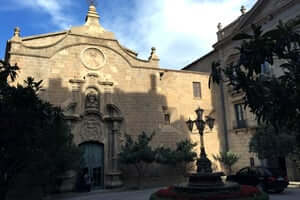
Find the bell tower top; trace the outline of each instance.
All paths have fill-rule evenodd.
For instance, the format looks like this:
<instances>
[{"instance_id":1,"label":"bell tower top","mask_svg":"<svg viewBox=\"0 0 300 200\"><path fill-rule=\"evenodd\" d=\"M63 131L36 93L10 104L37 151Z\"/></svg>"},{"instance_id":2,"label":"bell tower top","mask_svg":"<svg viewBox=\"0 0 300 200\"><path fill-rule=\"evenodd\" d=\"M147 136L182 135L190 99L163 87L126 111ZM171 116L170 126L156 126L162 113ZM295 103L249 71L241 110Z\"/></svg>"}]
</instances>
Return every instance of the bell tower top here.
<instances>
[{"instance_id":1,"label":"bell tower top","mask_svg":"<svg viewBox=\"0 0 300 200\"><path fill-rule=\"evenodd\" d=\"M86 21L85 25L93 25L100 26L99 19L100 17L96 9L96 0L87 0L87 1L89 5L89 7L87 15L85 21Z\"/></svg>"}]
</instances>

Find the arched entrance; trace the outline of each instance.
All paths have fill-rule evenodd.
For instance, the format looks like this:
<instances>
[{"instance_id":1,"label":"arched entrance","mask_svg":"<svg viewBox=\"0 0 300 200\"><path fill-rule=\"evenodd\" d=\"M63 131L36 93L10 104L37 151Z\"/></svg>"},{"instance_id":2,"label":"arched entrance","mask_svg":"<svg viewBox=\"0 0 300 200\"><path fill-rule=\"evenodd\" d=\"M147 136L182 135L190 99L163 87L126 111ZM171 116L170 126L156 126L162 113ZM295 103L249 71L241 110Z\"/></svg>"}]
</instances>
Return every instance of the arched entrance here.
<instances>
[{"instance_id":1,"label":"arched entrance","mask_svg":"<svg viewBox=\"0 0 300 200\"><path fill-rule=\"evenodd\" d=\"M92 188L100 188L104 186L104 145L96 142L85 142L79 145L79 146L83 153L83 158L81 164L81 168L84 169L88 169L89 176L91 177L92 183Z\"/></svg>"}]
</instances>

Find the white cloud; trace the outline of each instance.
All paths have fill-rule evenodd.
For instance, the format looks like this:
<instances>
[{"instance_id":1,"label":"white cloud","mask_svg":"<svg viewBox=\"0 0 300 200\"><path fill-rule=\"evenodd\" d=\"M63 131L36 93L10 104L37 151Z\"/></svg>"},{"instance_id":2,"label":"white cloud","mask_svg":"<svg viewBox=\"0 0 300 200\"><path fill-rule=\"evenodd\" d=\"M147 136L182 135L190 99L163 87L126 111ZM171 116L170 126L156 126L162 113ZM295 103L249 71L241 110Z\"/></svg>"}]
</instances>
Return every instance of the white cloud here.
<instances>
[{"instance_id":1,"label":"white cloud","mask_svg":"<svg viewBox=\"0 0 300 200\"><path fill-rule=\"evenodd\" d=\"M72 4L74 4L74 1L68 0L14 0L16 4L22 7L25 7L33 9L34 11L46 13L50 16L52 23L57 26L61 29L65 29L67 28L74 23L72 19L71 15L67 14L69 9Z\"/></svg>"},{"instance_id":2,"label":"white cloud","mask_svg":"<svg viewBox=\"0 0 300 200\"><path fill-rule=\"evenodd\" d=\"M114 21L104 22L107 28L115 32L122 44L139 52L142 58L148 58L151 46L155 46L160 57L162 67L179 69L213 49L211 47L217 40L216 33L217 29L217 25L220 21L224 26L236 19L240 14L241 5L252 6L256 0L152 0L150 3L149 0L136 0L137 9L128 11L135 13L132 21L124 23L120 18Z\"/></svg>"},{"instance_id":3,"label":"white cloud","mask_svg":"<svg viewBox=\"0 0 300 200\"><path fill-rule=\"evenodd\" d=\"M121 43L121 44L138 52L141 58L147 59L150 54L152 45L157 48L157 53L161 60L161 67L168 68L179 69L196 59L212 50L212 46L217 40L216 33L217 29L217 25L220 21L224 26L236 19L240 14L240 9L241 5L245 5L249 9L257 0L150 0L129 0L135 3L135 6L126 9L128 0L118 0L116 5L123 6L122 12L115 7L111 11L117 13L110 13L113 17L106 18L106 21L101 21L105 28L114 32ZM72 8L74 5L79 3L79 1L65 0L12 0L20 6L33 9L34 11L46 13L50 16L52 23L61 29L66 29L71 25L75 25L74 19L76 14ZM98 9L101 15L102 4L99 3ZM81 0L80 5L85 3Z\"/></svg>"}]
</instances>

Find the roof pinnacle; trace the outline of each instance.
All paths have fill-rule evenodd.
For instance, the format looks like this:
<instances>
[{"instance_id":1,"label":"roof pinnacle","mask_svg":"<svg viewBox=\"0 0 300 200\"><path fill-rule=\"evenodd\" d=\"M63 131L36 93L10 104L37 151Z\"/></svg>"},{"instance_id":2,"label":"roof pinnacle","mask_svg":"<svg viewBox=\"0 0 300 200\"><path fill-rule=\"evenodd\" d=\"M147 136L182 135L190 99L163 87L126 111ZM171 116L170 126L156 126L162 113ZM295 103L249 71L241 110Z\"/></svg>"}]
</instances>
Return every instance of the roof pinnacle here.
<instances>
[{"instance_id":1,"label":"roof pinnacle","mask_svg":"<svg viewBox=\"0 0 300 200\"><path fill-rule=\"evenodd\" d=\"M89 5L92 5L96 6L97 4L97 0L87 0L87 1Z\"/></svg>"},{"instance_id":2,"label":"roof pinnacle","mask_svg":"<svg viewBox=\"0 0 300 200\"><path fill-rule=\"evenodd\" d=\"M222 28L222 23L220 21L217 26L219 32L220 31L221 31L223 27Z\"/></svg>"},{"instance_id":3,"label":"roof pinnacle","mask_svg":"<svg viewBox=\"0 0 300 200\"><path fill-rule=\"evenodd\" d=\"M17 42L21 42L22 40L20 36L20 28L19 27L15 27L14 29L14 33L12 39L11 37L11 41Z\"/></svg>"},{"instance_id":4,"label":"roof pinnacle","mask_svg":"<svg viewBox=\"0 0 300 200\"><path fill-rule=\"evenodd\" d=\"M95 3L96 5L96 0L88 0L89 5L89 9L86 17L86 25L95 25L100 26L99 21L100 16L99 15L96 9Z\"/></svg>"},{"instance_id":5,"label":"roof pinnacle","mask_svg":"<svg viewBox=\"0 0 300 200\"><path fill-rule=\"evenodd\" d=\"M244 5L242 5L240 10L242 15L244 15L246 13L246 9Z\"/></svg>"},{"instance_id":6,"label":"roof pinnacle","mask_svg":"<svg viewBox=\"0 0 300 200\"><path fill-rule=\"evenodd\" d=\"M14 36L16 37L20 37L20 28L19 27L15 27L14 32Z\"/></svg>"},{"instance_id":7,"label":"roof pinnacle","mask_svg":"<svg viewBox=\"0 0 300 200\"><path fill-rule=\"evenodd\" d=\"M159 58L156 54L156 48L154 47L151 48L151 53L149 58L147 59L150 60L154 60L159 61Z\"/></svg>"}]
</instances>

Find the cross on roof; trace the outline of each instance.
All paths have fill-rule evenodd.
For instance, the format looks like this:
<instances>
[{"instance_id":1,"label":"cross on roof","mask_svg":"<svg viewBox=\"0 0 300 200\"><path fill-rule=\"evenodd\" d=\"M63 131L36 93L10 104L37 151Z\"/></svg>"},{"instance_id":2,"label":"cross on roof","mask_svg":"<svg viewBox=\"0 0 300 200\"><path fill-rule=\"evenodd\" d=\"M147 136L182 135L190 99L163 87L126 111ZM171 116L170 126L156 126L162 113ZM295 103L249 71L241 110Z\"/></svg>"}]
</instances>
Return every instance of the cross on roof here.
<instances>
[{"instance_id":1,"label":"cross on roof","mask_svg":"<svg viewBox=\"0 0 300 200\"><path fill-rule=\"evenodd\" d=\"M93 5L96 6L97 2L97 0L87 0L87 1L89 5Z\"/></svg>"}]
</instances>

